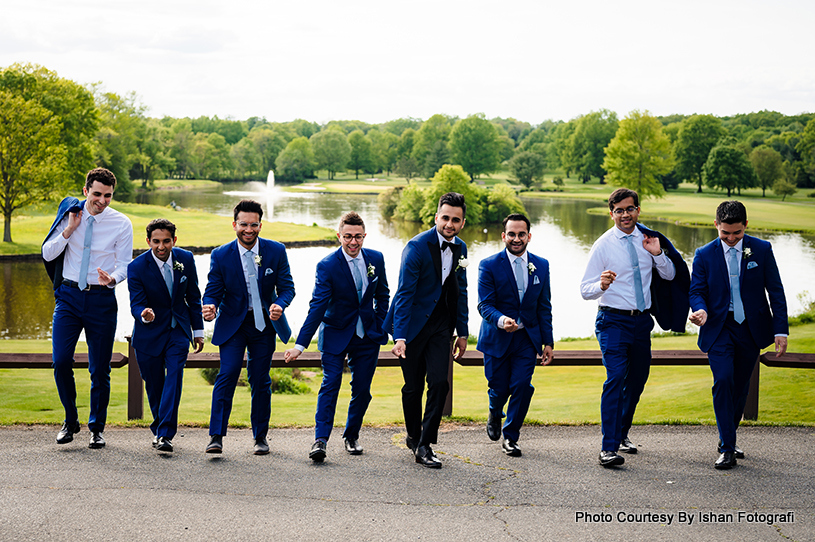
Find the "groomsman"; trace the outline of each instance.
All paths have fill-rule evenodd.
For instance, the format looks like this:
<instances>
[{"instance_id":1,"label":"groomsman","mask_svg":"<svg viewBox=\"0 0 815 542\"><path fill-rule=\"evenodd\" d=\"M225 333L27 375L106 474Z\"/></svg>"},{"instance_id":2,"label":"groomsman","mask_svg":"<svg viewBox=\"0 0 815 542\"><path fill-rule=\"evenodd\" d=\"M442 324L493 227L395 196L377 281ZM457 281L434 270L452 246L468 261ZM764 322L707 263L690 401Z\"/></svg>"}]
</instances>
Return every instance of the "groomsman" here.
<instances>
[{"instance_id":1,"label":"groomsman","mask_svg":"<svg viewBox=\"0 0 815 542\"><path fill-rule=\"evenodd\" d=\"M190 344L194 345L196 353L202 351L204 344L201 299L193 253L174 246L177 240L175 224L165 219L155 219L146 226L148 250L133 260L128 267L128 282L132 315L135 319L132 341L141 375L144 381L153 420L150 427L153 437L153 447L163 452L173 452L172 439L177 432L178 410L182 392L183 372Z\"/></svg>"},{"instance_id":2,"label":"groomsman","mask_svg":"<svg viewBox=\"0 0 815 542\"><path fill-rule=\"evenodd\" d=\"M52 351L54 374L58 393L65 412L65 420L56 440L59 445L69 443L80 430L76 401L76 389L72 365L76 345L83 328L88 348L89 370L91 377L89 429L91 433L89 448L96 449L106 446L103 434L110 395L110 366L117 319L117 304L113 287L126 279L127 267L132 258L133 242L132 224L125 215L109 207L116 184L116 177L107 169L97 168L88 172L83 192L86 199L81 201L74 197L67 197L60 203L56 218L42 246L42 254L48 274L54 285L55 304L52 332Z\"/></svg>"},{"instance_id":3,"label":"groomsman","mask_svg":"<svg viewBox=\"0 0 815 542\"><path fill-rule=\"evenodd\" d=\"M782 356L787 350L788 322L785 294L770 242L744 234L748 223L745 205L737 201L725 201L718 206L714 223L720 237L696 250L693 262L690 298L692 313L689 320L700 327L698 343L700 350L707 353L714 380L712 389L713 403L719 434L718 450L720 454L713 467L724 471L737 465L737 458L744 458L744 453L736 444L736 432L743 415L751 377L761 349L775 343L776 358Z\"/></svg>"},{"instance_id":4,"label":"groomsman","mask_svg":"<svg viewBox=\"0 0 815 542\"><path fill-rule=\"evenodd\" d=\"M468 264L466 244L457 237L465 223L466 206L463 195L451 192L441 196L435 216L435 227L411 239L403 251L397 292L384 323L384 328L392 334L395 342L392 353L400 358L405 384L402 389L402 401L407 433L406 444L414 453L416 462L430 468L441 468L442 464L431 448L431 444L436 443L443 410L449 388L448 373L452 334L458 335L451 352L459 360L467 348L468 326L467 283L465 268ZM423 417L421 404L425 380L428 384L426 404Z\"/></svg>"},{"instance_id":5,"label":"groomsman","mask_svg":"<svg viewBox=\"0 0 815 542\"><path fill-rule=\"evenodd\" d=\"M616 452L635 454L637 449L628 436L637 404L649 375L651 357L650 333L654 325L652 314L664 330L684 331L688 312L689 273L682 257L666 237L637 223L640 213L638 193L621 187L610 194L608 206L614 225L593 244L581 286L583 299L597 299L599 303L595 329L607 374L601 398L601 425L603 438L599 461L602 466L609 467L623 464L625 459Z\"/></svg>"},{"instance_id":6,"label":"groomsman","mask_svg":"<svg viewBox=\"0 0 815 542\"><path fill-rule=\"evenodd\" d=\"M548 261L528 252L526 247L531 239L529 219L521 214L511 214L504 219L502 236L506 249L481 261L479 267L478 290L478 309L482 319L477 348L484 353L485 374L488 381L489 412L487 431L490 440L497 441L502 435L501 421L504 415L503 408L509 402L503 433L502 449L508 456L522 456L518 442L520 430L526 416L534 390L531 382L538 355L542 357L542 365L549 365L553 358L553 339L549 265Z\"/></svg>"},{"instance_id":7,"label":"groomsman","mask_svg":"<svg viewBox=\"0 0 815 542\"><path fill-rule=\"evenodd\" d=\"M317 401L315 420L315 441L308 456L315 462L322 462L326 456L326 446L332 430L345 359L351 372L351 396L343 439L346 451L352 455L362 455L363 449L359 442L359 434L363 418L371 399L370 386L377 364L380 346L387 343L387 334L381 330L389 305L389 291L382 252L363 248L363 243L366 236L364 222L356 212L349 212L341 217L337 234L341 247L317 263L315 284L308 314L294 347L285 352L286 363L296 359L308 345L319 326L318 348L321 352L323 378Z\"/></svg>"},{"instance_id":8,"label":"groomsman","mask_svg":"<svg viewBox=\"0 0 815 542\"><path fill-rule=\"evenodd\" d=\"M263 212L260 204L251 200L243 200L235 206L233 226L237 239L214 250L211 255L211 265L203 298L202 316L207 322L216 319L212 342L220 350L220 370L213 388L211 415L209 432L211 439L206 449L206 453L223 453L222 437L226 434L235 390L242 367L244 354L248 352L247 370L251 393L251 422L254 441L254 455L265 455L269 453L267 438L271 409L271 359L275 348L276 334L285 344L290 339L291 331L283 313L296 295L284 244L259 237Z\"/></svg>"}]
</instances>

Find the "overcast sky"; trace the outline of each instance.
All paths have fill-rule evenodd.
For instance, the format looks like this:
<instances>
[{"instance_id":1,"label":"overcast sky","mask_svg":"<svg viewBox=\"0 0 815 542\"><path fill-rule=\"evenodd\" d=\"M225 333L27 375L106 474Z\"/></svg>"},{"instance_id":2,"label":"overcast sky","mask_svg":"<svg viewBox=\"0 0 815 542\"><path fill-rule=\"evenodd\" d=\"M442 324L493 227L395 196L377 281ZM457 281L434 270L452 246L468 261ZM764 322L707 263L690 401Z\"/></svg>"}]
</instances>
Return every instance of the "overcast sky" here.
<instances>
[{"instance_id":1,"label":"overcast sky","mask_svg":"<svg viewBox=\"0 0 815 542\"><path fill-rule=\"evenodd\" d=\"M101 82L106 90L122 94L135 90L150 116L266 117L269 121L355 119L376 123L407 116L425 119L438 112L462 117L482 111L488 117L513 117L535 124L547 119L563 120L606 107L622 117L634 109L649 109L654 115L708 113L721 116L767 109L790 115L815 111L815 7L813 0L738 1L503 1L389 0L367 1L225 1L3 0L0 18L0 67L19 62L37 63L81 84Z\"/></svg>"}]
</instances>

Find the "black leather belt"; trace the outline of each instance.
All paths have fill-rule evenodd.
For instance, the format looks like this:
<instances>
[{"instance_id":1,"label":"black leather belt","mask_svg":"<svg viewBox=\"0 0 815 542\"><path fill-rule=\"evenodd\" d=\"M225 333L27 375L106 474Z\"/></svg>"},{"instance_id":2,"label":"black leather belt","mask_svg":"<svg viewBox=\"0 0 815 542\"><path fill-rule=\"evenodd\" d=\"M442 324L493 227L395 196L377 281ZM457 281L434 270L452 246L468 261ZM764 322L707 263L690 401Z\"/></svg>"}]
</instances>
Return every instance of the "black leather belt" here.
<instances>
[{"instance_id":1,"label":"black leather belt","mask_svg":"<svg viewBox=\"0 0 815 542\"><path fill-rule=\"evenodd\" d=\"M88 284L83 291L99 291L112 290L106 286L100 285L94 285ZM79 285L77 282L66 279L63 279L62 284L71 287L75 288L80 289Z\"/></svg>"},{"instance_id":2,"label":"black leather belt","mask_svg":"<svg viewBox=\"0 0 815 542\"><path fill-rule=\"evenodd\" d=\"M613 308L612 307L600 306L599 309L600 311L607 312L614 314L629 316L637 316L641 314L646 314L649 312L649 308L642 311L634 309L632 310L625 310Z\"/></svg>"}]
</instances>

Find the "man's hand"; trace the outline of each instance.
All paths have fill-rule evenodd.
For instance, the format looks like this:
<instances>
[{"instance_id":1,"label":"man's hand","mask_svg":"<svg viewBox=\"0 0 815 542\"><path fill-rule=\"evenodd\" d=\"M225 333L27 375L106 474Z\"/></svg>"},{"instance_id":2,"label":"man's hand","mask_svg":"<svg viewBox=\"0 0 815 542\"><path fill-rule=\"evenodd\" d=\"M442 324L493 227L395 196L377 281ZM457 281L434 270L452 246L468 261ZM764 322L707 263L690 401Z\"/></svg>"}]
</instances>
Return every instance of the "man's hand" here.
<instances>
[{"instance_id":1,"label":"man's hand","mask_svg":"<svg viewBox=\"0 0 815 542\"><path fill-rule=\"evenodd\" d=\"M301 353L299 349L295 348L290 348L284 352L284 362L288 363L295 360L299 357Z\"/></svg>"},{"instance_id":2,"label":"man's hand","mask_svg":"<svg viewBox=\"0 0 815 542\"><path fill-rule=\"evenodd\" d=\"M466 350L467 346L467 337L458 337L455 342L453 348L453 356L456 361L460 360L463 356Z\"/></svg>"},{"instance_id":3,"label":"man's hand","mask_svg":"<svg viewBox=\"0 0 815 542\"><path fill-rule=\"evenodd\" d=\"M393 348L392 347L392 352L397 358L401 358L405 357L406 345L404 340L397 340Z\"/></svg>"},{"instance_id":4,"label":"man's hand","mask_svg":"<svg viewBox=\"0 0 815 542\"><path fill-rule=\"evenodd\" d=\"M142 311L141 316L142 320L145 322L149 323L155 320L155 316L154 312L151 308L147 308Z\"/></svg>"},{"instance_id":5,"label":"man's hand","mask_svg":"<svg viewBox=\"0 0 815 542\"><path fill-rule=\"evenodd\" d=\"M690 322L698 326L702 326L706 323L707 317L707 313L703 308L692 313L689 317Z\"/></svg>"},{"instance_id":6,"label":"man's hand","mask_svg":"<svg viewBox=\"0 0 815 542\"><path fill-rule=\"evenodd\" d=\"M508 332L511 333L517 330L518 326L517 322L513 319L505 316L503 325L503 329Z\"/></svg>"},{"instance_id":7,"label":"man's hand","mask_svg":"<svg viewBox=\"0 0 815 542\"><path fill-rule=\"evenodd\" d=\"M775 336L775 349L777 358L783 355L787 350L787 337L781 336Z\"/></svg>"},{"instance_id":8,"label":"man's hand","mask_svg":"<svg viewBox=\"0 0 815 542\"><path fill-rule=\"evenodd\" d=\"M550 364L553 359L553 346L546 345L543 350L541 365L545 366Z\"/></svg>"},{"instance_id":9,"label":"man's hand","mask_svg":"<svg viewBox=\"0 0 815 542\"><path fill-rule=\"evenodd\" d=\"M194 340L195 346L194 353L199 353L203 350L204 346L204 338L202 337L195 337Z\"/></svg>"},{"instance_id":10,"label":"man's hand","mask_svg":"<svg viewBox=\"0 0 815 542\"><path fill-rule=\"evenodd\" d=\"M206 304L202 306L202 316L205 321L210 321L214 320L217 314L217 307L213 304Z\"/></svg>"},{"instance_id":11,"label":"man's hand","mask_svg":"<svg viewBox=\"0 0 815 542\"><path fill-rule=\"evenodd\" d=\"M662 251L659 241L658 237L652 237L644 236L643 243L643 247L647 251L654 256L658 256Z\"/></svg>"},{"instance_id":12,"label":"man's hand","mask_svg":"<svg viewBox=\"0 0 815 542\"><path fill-rule=\"evenodd\" d=\"M105 286L113 286L116 284L116 280L109 274L100 268L97 269L99 280L100 285Z\"/></svg>"},{"instance_id":13,"label":"man's hand","mask_svg":"<svg viewBox=\"0 0 815 542\"><path fill-rule=\"evenodd\" d=\"M614 281L616 278L616 273L610 270L606 270L601 273L600 280L600 284L601 290L606 291Z\"/></svg>"},{"instance_id":14,"label":"man's hand","mask_svg":"<svg viewBox=\"0 0 815 542\"><path fill-rule=\"evenodd\" d=\"M269 312L269 316L271 321L276 321L280 319L283 314L283 308L276 304L271 304Z\"/></svg>"},{"instance_id":15,"label":"man's hand","mask_svg":"<svg viewBox=\"0 0 815 542\"><path fill-rule=\"evenodd\" d=\"M68 223L65 229L62 234L65 239L69 239L72 234L77 228L81 222L82 211L74 213L69 213Z\"/></svg>"}]
</instances>

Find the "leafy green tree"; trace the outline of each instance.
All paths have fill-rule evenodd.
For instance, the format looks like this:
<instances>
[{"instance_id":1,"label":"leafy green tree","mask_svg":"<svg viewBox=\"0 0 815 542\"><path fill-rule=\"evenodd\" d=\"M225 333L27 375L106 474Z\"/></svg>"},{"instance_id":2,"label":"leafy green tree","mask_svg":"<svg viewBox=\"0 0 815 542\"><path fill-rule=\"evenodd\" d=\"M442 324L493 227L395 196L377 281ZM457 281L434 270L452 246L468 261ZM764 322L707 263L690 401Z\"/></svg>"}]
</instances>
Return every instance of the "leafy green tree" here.
<instances>
[{"instance_id":1,"label":"leafy green tree","mask_svg":"<svg viewBox=\"0 0 815 542\"><path fill-rule=\"evenodd\" d=\"M762 197L765 197L767 188L772 188L776 180L782 177L783 173L782 165L783 161L780 153L765 145L757 146L750 154L749 159L755 171L759 186L762 188Z\"/></svg>"},{"instance_id":2,"label":"leafy green tree","mask_svg":"<svg viewBox=\"0 0 815 542\"><path fill-rule=\"evenodd\" d=\"M550 136L544 129L535 129L528 134L518 146L518 152L532 152L538 154L545 160L547 156L547 145L550 141Z\"/></svg>"},{"instance_id":3,"label":"leafy green tree","mask_svg":"<svg viewBox=\"0 0 815 542\"><path fill-rule=\"evenodd\" d=\"M755 185L755 173L744 152L732 145L716 145L710 152L709 156L703 167L702 173L706 184L712 188L722 188L727 190L727 196L730 197L732 190L750 187Z\"/></svg>"},{"instance_id":4,"label":"leafy green tree","mask_svg":"<svg viewBox=\"0 0 815 542\"><path fill-rule=\"evenodd\" d=\"M407 187L402 190L400 195L394 212L392 217L402 220L413 222L422 222L422 209L425 204L425 190L419 187L415 183L410 182Z\"/></svg>"},{"instance_id":5,"label":"leafy green tree","mask_svg":"<svg viewBox=\"0 0 815 542\"><path fill-rule=\"evenodd\" d=\"M412 178L417 176L420 171L416 159L410 156L406 156L399 159L396 164L395 172L398 176L402 176L408 181Z\"/></svg>"},{"instance_id":6,"label":"leafy green tree","mask_svg":"<svg viewBox=\"0 0 815 542\"><path fill-rule=\"evenodd\" d=\"M311 141L318 169L324 169L328 171L328 180L333 180L337 172L345 169L351 158L352 149L347 137L344 132L336 128L322 131L311 136L310 141Z\"/></svg>"},{"instance_id":7,"label":"leafy green tree","mask_svg":"<svg viewBox=\"0 0 815 542\"><path fill-rule=\"evenodd\" d=\"M528 151L522 151L515 155L509 162L510 169L514 177L527 189L531 189L535 183L541 180L543 176L545 168L545 161L539 154Z\"/></svg>"},{"instance_id":8,"label":"leafy green tree","mask_svg":"<svg viewBox=\"0 0 815 542\"><path fill-rule=\"evenodd\" d=\"M137 103L137 96L133 91L124 96L96 89L95 97L100 116L101 125L94 139L94 151L96 164L113 172L117 179L116 196L126 196L133 192L133 186L130 180L130 171L140 158L141 154L138 144L146 122L144 115L145 107Z\"/></svg>"},{"instance_id":9,"label":"leafy green tree","mask_svg":"<svg viewBox=\"0 0 815 542\"><path fill-rule=\"evenodd\" d=\"M815 164L815 119L811 119L806 125L795 148L799 154L802 162L803 162L807 165L811 165Z\"/></svg>"},{"instance_id":10,"label":"leafy green tree","mask_svg":"<svg viewBox=\"0 0 815 542\"><path fill-rule=\"evenodd\" d=\"M786 196L795 194L797 191L797 187L793 184L787 180L783 178L779 178L773 185L772 189L775 194L781 196L783 201L785 200Z\"/></svg>"},{"instance_id":11,"label":"leafy green tree","mask_svg":"<svg viewBox=\"0 0 815 542\"><path fill-rule=\"evenodd\" d=\"M244 179L248 178L253 174L257 174L260 169L259 165L261 161L257 151L251 140L246 137L241 140L230 148L230 158L233 168L233 176L237 179Z\"/></svg>"},{"instance_id":12,"label":"leafy green tree","mask_svg":"<svg viewBox=\"0 0 815 542\"><path fill-rule=\"evenodd\" d=\"M191 121L188 119L171 119L172 122L170 126L171 139L169 145L169 153L175 164L174 176L181 179L185 179L192 174L193 158L194 135L191 129Z\"/></svg>"},{"instance_id":13,"label":"leafy green tree","mask_svg":"<svg viewBox=\"0 0 815 542\"><path fill-rule=\"evenodd\" d=\"M391 133L399 137L408 129L415 131L420 127L422 123L421 119L408 117L389 121L383 124L384 131Z\"/></svg>"},{"instance_id":14,"label":"leafy green tree","mask_svg":"<svg viewBox=\"0 0 815 542\"><path fill-rule=\"evenodd\" d=\"M430 179L440 170L442 166L451 162L450 155L448 148L447 142L442 140L435 141L435 143L430 153L427 154L425 160L423 168L424 177Z\"/></svg>"},{"instance_id":15,"label":"leafy green tree","mask_svg":"<svg viewBox=\"0 0 815 542\"><path fill-rule=\"evenodd\" d=\"M451 118L441 114L437 114L432 116L424 122L416 133L413 142L412 155L423 169L428 155L436 146L436 141L443 141L445 148L449 139L451 128Z\"/></svg>"},{"instance_id":16,"label":"leafy green tree","mask_svg":"<svg viewBox=\"0 0 815 542\"><path fill-rule=\"evenodd\" d=\"M355 130L349 134L348 141L351 147L351 152L349 164L350 169L354 169L356 179L358 179L360 170L365 171L371 170L375 163L374 160L373 145L370 139L360 130Z\"/></svg>"},{"instance_id":17,"label":"leafy green tree","mask_svg":"<svg viewBox=\"0 0 815 542\"><path fill-rule=\"evenodd\" d=\"M169 156L168 142L170 138L170 130L157 119L147 118L139 127L139 132L137 138L138 156L129 173L130 178L134 180L140 179L142 183L142 188L151 188L155 180L167 177L175 167L175 161Z\"/></svg>"},{"instance_id":18,"label":"leafy green tree","mask_svg":"<svg viewBox=\"0 0 815 542\"><path fill-rule=\"evenodd\" d=\"M515 154L515 141L507 135L500 135L498 139L499 145L499 163L502 163L511 160Z\"/></svg>"},{"instance_id":19,"label":"leafy green tree","mask_svg":"<svg viewBox=\"0 0 815 542\"><path fill-rule=\"evenodd\" d=\"M295 181L303 181L304 179L313 177L313 172L316 166L316 161L310 141L305 136L294 138L277 157L275 170L280 178L284 180Z\"/></svg>"},{"instance_id":20,"label":"leafy green tree","mask_svg":"<svg viewBox=\"0 0 815 542\"><path fill-rule=\"evenodd\" d=\"M486 189L482 188L471 182L469 176L460 165L451 165L447 164L437 171L432 180L431 185L424 192L425 202L421 212L421 219L424 224L429 225L433 223L439 200L442 195L449 192L457 192L464 195L467 208L466 219L473 224L483 224L484 210L483 199L485 199Z\"/></svg>"},{"instance_id":21,"label":"leafy green tree","mask_svg":"<svg viewBox=\"0 0 815 542\"><path fill-rule=\"evenodd\" d=\"M558 125L554 130L552 134L554 153L548 153L549 167L555 169L559 167L563 169L567 178L570 178L571 172L577 171L578 161L574 151L574 141L573 137L577 122L576 118L569 121L569 122ZM556 157L557 164L553 163Z\"/></svg>"},{"instance_id":22,"label":"leafy green tree","mask_svg":"<svg viewBox=\"0 0 815 542\"><path fill-rule=\"evenodd\" d=\"M520 121L511 117L506 119L500 118L493 118L490 122L501 127L508 137L511 138L516 146L533 131L531 126L528 122Z\"/></svg>"},{"instance_id":23,"label":"leafy green tree","mask_svg":"<svg viewBox=\"0 0 815 542\"><path fill-rule=\"evenodd\" d=\"M416 131L411 128L407 128L402 132L397 145L396 154L397 160L407 157L411 157L413 149ZM417 165L418 161L416 161Z\"/></svg>"},{"instance_id":24,"label":"leafy green tree","mask_svg":"<svg viewBox=\"0 0 815 542\"><path fill-rule=\"evenodd\" d=\"M643 198L650 196L663 196L664 190L660 178L670 172L673 167L670 141L662 130L662 125L656 117L650 115L648 111L642 112L635 110L620 122L616 135L607 146L603 167L608 173L606 180L612 186L625 187L635 190Z\"/></svg>"},{"instance_id":25,"label":"leafy green tree","mask_svg":"<svg viewBox=\"0 0 815 542\"><path fill-rule=\"evenodd\" d=\"M493 186L491 190L487 191L486 204L484 214L484 222L489 223L500 223L507 215L515 213L524 213L525 209L522 203L511 186L505 183L500 183Z\"/></svg>"},{"instance_id":26,"label":"leafy green tree","mask_svg":"<svg viewBox=\"0 0 815 542\"><path fill-rule=\"evenodd\" d=\"M67 171L66 150L60 136L61 125L58 117L34 100L26 100L9 92L0 90L0 205L4 218L3 242L12 242L11 221L13 213L18 209L36 202L49 199L66 188L70 177Z\"/></svg>"},{"instance_id":27,"label":"leafy green tree","mask_svg":"<svg viewBox=\"0 0 815 542\"><path fill-rule=\"evenodd\" d=\"M84 87L72 81L58 77L56 73L34 64L15 64L6 68L0 69L0 91L6 91L27 101L33 100L52 114L61 126L59 132L59 142L64 148L67 167L62 173L71 187L81 187L84 183L85 173L94 166L92 139L99 127L99 117L92 93ZM55 198L61 195L53 193L48 198Z\"/></svg>"},{"instance_id":28,"label":"leafy green tree","mask_svg":"<svg viewBox=\"0 0 815 542\"><path fill-rule=\"evenodd\" d=\"M677 166L677 173L684 179L696 181L698 186L697 192L702 193L703 173L703 168L711 151L725 134L725 130L720 119L711 115L694 115L685 119L682 123L674 149Z\"/></svg>"},{"instance_id":29,"label":"leafy green tree","mask_svg":"<svg viewBox=\"0 0 815 542\"><path fill-rule=\"evenodd\" d=\"M472 179L483 173L490 173L496 170L500 164L500 151L501 147L498 131L494 125L486 119L484 115L479 113L458 121L450 132L449 148L454 162L461 165Z\"/></svg>"},{"instance_id":30,"label":"leafy green tree","mask_svg":"<svg viewBox=\"0 0 815 542\"><path fill-rule=\"evenodd\" d=\"M245 138L253 145L257 153L258 161L257 167L259 171L257 177L265 179L269 171L274 169L275 163L277 157L287 145L286 139L269 125L261 125L251 129Z\"/></svg>"},{"instance_id":31,"label":"leafy green tree","mask_svg":"<svg viewBox=\"0 0 815 542\"><path fill-rule=\"evenodd\" d=\"M396 156L399 137L390 132L382 132L376 129L372 128L367 135L371 140L373 148L374 161L378 170L386 171L389 175L396 162Z\"/></svg>"},{"instance_id":32,"label":"leafy green tree","mask_svg":"<svg viewBox=\"0 0 815 542\"><path fill-rule=\"evenodd\" d=\"M606 174L603 165L605 155L604 151L617 132L618 124L616 113L604 109L599 111L589 113L577 119L574 132L570 137L571 153L576 171L584 183L588 182L592 177L598 177L602 183Z\"/></svg>"}]
</instances>

